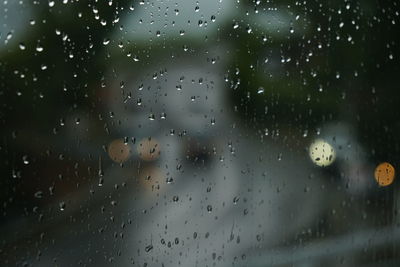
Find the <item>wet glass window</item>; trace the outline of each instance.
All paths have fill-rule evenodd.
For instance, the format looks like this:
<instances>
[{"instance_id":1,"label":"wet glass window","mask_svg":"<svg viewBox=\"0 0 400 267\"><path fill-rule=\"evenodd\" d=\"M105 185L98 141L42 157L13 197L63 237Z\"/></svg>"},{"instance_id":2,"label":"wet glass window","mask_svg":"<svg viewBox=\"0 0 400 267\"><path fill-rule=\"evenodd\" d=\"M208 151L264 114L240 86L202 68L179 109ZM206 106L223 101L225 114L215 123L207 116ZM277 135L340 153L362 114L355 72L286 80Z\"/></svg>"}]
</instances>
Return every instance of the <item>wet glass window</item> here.
<instances>
[{"instance_id":1,"label":"wet glass window","mask_svg":"<svg viewBox=\"0 0 400 267\"><path fill-rule=\"evenodd\" d=\"M398 266L400 262L400 186L395 174L400 170L400 53L400 7L398 2L371 0L357 1L197 0L3 0L0 4L0 266L216 266L220 267L237 266Z\"/></svg>"}]
</instances>

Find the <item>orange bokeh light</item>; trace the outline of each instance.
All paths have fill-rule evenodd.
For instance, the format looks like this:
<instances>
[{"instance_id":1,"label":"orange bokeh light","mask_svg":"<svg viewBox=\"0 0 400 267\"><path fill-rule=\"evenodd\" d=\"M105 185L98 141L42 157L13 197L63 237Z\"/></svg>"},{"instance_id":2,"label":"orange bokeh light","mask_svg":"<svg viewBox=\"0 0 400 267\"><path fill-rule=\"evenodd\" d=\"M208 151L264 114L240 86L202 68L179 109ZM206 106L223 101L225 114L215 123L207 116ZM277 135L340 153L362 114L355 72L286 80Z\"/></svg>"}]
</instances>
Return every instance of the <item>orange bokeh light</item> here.
<instances>
[{"instance_id":1,"label":"orange bokeh light","mask_svg":"<svg viewBox=\"0 0 400 267\"><path fill-rule=\"evenodd\" d=\"M395 176L395 170L393 166L389 163L385 162L378 165L375 170L375 179L381 187L382 186L387 186L393 183Z\"/></svg>"},{"instance_id":2,"label":"orange bokeh light","mask_svg":"<svg viewBox=\"0 0 400 267\"><path fill-rule=\"evenodd\" d=\"M156 159L160 156L160 145L155 139L149 138L145 138L141 140L137 146L137 151L141 159L147 161L152 161Z\"/></svg>"},{"instance_id":3,"label":"orange bokeh light","mask_svg":"<svg viewBox=\"0 0 400 267\"><path fill-rule=\"evenodd\" d=\"M111 159L116 162L121 163L125 162L130 157L131 153L131 147L127 144L124 143L123 139L117 139L113 141L108 145L108 154Z\"/></svg>"}]
</instances>

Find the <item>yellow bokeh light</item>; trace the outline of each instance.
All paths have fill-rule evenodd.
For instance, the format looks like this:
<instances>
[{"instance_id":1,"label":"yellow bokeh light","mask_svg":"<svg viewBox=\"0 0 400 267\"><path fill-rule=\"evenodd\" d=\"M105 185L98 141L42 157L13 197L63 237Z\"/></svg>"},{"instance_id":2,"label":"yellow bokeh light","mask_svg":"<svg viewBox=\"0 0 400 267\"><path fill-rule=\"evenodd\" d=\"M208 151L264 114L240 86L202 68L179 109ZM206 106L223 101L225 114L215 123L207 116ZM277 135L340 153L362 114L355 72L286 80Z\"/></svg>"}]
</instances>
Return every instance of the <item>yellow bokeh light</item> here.
<instances>
[{"instance_id":1,"label":"yellow bokeh light","mask_svg":"<svg viewBox=\"0 0 400 267\"><path fill-rule=\"evenodd\" d=\"M390 163L384 162L380 164L375 168L375 174L374 172L375 179L381 187L382 186L387 186L393 183L395 176L395 170L393 166Z\"/></svg>"},{"instance_id":2,"label":"yellow bokeh light","mask_svg":"<svg viewBox=\"0 0 400 267\"><path fill-rule=\"evenodd\" d=\"M334 161L336 157L336 153L334 148L327 142L321 139L317 139L310 145L309 150L309 155L314 164L318 166L323 167L331 165Z\"/></svg>"}]
</instances>

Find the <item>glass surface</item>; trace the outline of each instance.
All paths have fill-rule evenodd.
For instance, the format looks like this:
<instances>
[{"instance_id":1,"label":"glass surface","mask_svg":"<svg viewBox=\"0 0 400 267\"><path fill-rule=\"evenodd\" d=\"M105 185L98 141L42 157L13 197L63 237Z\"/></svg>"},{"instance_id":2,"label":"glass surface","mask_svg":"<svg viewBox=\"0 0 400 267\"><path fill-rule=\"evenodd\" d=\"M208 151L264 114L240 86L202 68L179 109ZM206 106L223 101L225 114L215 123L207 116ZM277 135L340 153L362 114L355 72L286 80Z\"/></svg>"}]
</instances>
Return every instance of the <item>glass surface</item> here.
<instances>
[{"instance_id":1,"label":"glass surface","mask_svg":"<svg viewBox=\"0 0 400 267\"><path fill-rule=\"evenodd\" d=\"M0 266L379 266L400 266L400 250L399 183L396 179L400 157L400 63L400 9L397 1L327 1L161 0L157 1L91 0L5 0L0 3L0 174L0 232Z\"/></svg>"}]
</instances>

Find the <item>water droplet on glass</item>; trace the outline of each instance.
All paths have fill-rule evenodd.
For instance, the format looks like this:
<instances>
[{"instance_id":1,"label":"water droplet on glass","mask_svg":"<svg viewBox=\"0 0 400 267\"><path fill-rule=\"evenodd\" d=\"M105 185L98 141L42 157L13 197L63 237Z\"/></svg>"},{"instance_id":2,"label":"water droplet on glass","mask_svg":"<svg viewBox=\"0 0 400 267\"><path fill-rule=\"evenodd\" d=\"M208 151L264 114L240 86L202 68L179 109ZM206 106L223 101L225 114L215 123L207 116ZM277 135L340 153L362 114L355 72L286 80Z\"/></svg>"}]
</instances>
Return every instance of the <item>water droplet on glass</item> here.
<instances>
[{"instance_id":1,"label":"water droplet on glass","mask_svg":"<svg viewBox=\"0 0 400 267\"><path fill-rule=\"evenodd\" d=\"M17 171L13 170L12 171L12 178L14 179L18 178L18 174Z\"/></svg>"},{"instance_id":2,"label":"water droplet on glass","mask_svg":"<svg viewBox=\"0 0 400 267\"><path fill-rule=\"evenodd\" d=\"M41 191L37 191L36 193L35 191L34 197L37 198L42 198L43 196L43 192Z\"/></svg>"},{"instance_id":3,"label":"water droplet on glass","mask_svg":"<svg viewBox=\"0 0 400 267\"><path fill-rule=\"evenodd\" d=\"M207 210L210 214L212 211L212 206L211 205L207 205Z\"/></svg>"},{"instance_id":4,"label":"water droplet on glass","mask_svg":"<svg viewBox=\"0 0 400 267\"><path fill-rule=\"evenodd\" d=\"M10 40L12 37L12 32L10 32L6 35L6 39L5 43L7 43L9 39Z\"/></svg>"},{"instance_id":5,"label":"water droplet on glass","mask_svg":"<svg viewBox=\"0 0 400 267\"><path fill-rule=\"evenodd\" d=\"M149 252L153 249L153 245L149 245L145 247L145 251L148 252Z\"/></svg>"},{"instance_id":6,"label":"water droplet on glass","mask_svg":"<svg viewBox=\"0 0 400 267\"><path fill-rule=\"evenodd\" d=\"M23 159L23 163L26 165L30 164L29 163L29 159L27 155L24 155L22 159Z\"/></svg>"}]
</instances>

